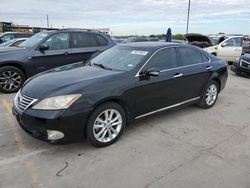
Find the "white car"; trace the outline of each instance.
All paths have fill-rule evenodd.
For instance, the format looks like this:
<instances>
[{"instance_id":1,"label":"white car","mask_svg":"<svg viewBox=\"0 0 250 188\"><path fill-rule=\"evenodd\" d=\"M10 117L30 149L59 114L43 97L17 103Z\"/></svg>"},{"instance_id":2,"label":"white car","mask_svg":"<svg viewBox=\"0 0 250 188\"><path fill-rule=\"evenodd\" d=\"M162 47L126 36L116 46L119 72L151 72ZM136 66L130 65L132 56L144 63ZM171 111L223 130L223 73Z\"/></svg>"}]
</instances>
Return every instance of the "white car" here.
<instances>
[{"instance_id":1,"label":"white car","mask_svg":"<svg viewBox=\"0 0 250 188\"><path fill-rule=\"evenodd\" d=\"M215 55L220 58L225 60L228 62L237 62L242 54L243 49L242 44L243 37L241 36L233 36L227 38L218 44L210 47L204 48L204 50L210 53Z\"/></svg>"}]
</instances>

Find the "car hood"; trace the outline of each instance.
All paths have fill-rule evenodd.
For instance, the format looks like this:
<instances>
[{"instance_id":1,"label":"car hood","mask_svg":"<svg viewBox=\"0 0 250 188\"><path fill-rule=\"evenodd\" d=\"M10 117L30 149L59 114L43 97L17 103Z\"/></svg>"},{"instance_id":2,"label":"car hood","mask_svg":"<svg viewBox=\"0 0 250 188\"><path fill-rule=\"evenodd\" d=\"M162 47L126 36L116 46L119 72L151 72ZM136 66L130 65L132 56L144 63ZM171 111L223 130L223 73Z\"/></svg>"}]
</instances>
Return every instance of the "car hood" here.
<instances>
[{"instance_id":1,"label":"car hood","mask_svg":"<svg viewBox=\"0 0 250 188\"><path fill-rule=\"evenodd\" d=\"M209 47L210 46L214 46L214 44L211 39L207 36L199 34L191 33L187 34L185 34L184 37L188 42L189 44L203 48Z\"/></svg>"},{"instance_id":2,"label":"car hood","mask_svg":"<svg viewBox=\"0 0 250 188\"><path fill-rule=\"evenodd\" d=\"M24 85L21 90L22 94L30 97L38 99L42 99L48 97L56 96L75 93L82 93L89 86L98 82L103 82L107 77L111 77L122 72L118 71L112 71L93 66L85 66L81 63L77 63L60 67L39 74L26 81Z\"/></svg>"},{"instance_id":3,"label":"car hood","mask_svg":"<svg viewBox=\"0 0 250 188\"><path fill-rule=\"evenodd\" d=\"M250 62L250 54L245 54L241 56L241 59L246 61L249 62Z\"/></svg>"}]
</instances>

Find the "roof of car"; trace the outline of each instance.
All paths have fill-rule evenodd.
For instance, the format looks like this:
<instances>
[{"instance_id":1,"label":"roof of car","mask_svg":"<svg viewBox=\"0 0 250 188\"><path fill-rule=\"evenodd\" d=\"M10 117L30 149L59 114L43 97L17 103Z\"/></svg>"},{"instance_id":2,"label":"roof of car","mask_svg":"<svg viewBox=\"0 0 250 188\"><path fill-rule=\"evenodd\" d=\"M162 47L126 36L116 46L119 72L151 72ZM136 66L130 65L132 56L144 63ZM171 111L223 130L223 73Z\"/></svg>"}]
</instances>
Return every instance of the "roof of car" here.
<instances>
[{"instance_id":1,"label":"roof of car","mask_svg":"<svg viewBox=\"0 0 250 188\"><path fill-rule=\"evenodd\" d=\"M72 28L70 28L66 29L68 28L64 29L50 30L45 30L41 32L52 33L63 32L67 31L74 32L90 32L94 33L103 34L101 31L90 29L86 29Z\"/></svg>"},{"instance_id":2,"label":"roof of car","mask_svg":"<svg viewBox=\"0 0 250 188\"><path fill-rule=\"evenodd\" d=\"M13 32L7 31L9 32L5 32L2 34L32 34L34 33L26 32Z\"/></svg>"},{"instance_id":3,"label":"roof of car","mask_svg":"<svg viewBox=\"0 0 250 188\"><path fill-rule=\"evenodd\" d=\"M182 46L186 45L186 44L171 42L135 42L131 43L127 43L121 44L118 46L130 47L141 48L150 49L154 50L152 49L159 49L164 47L173 46Z\"/></svg>"}]
</instances>

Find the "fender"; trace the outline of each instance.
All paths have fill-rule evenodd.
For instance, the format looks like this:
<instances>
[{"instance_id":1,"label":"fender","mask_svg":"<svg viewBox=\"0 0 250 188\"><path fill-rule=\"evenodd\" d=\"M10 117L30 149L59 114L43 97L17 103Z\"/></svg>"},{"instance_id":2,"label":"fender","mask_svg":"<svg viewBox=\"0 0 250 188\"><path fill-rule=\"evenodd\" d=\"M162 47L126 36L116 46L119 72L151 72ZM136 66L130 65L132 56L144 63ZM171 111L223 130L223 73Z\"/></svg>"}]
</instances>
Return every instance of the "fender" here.
<instances>
[{"instance_id":1,"label":"fender","mask_svg":"<svg viewBox=\"0 0 250 188\"><path fill-rule=\"evenodd\" d=\"M13 66L19 68L22 72L23 70L24 75L25 73L25 75L27 79L30 75L28 71L27 67L23 66L22 64L23 64L22 62L14 61L4 61L6 62L1 62L0 67L11 66Z\"/></svg>"}]
</instances>

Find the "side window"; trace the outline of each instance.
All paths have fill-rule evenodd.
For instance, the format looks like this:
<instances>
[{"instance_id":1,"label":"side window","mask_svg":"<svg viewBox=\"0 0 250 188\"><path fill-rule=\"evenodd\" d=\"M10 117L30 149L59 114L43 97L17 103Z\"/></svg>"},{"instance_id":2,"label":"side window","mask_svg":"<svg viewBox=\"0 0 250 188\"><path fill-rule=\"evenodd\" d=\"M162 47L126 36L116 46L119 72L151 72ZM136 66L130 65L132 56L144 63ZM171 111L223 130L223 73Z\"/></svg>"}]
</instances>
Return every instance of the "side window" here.
<instances>
[{"instance_id":1,"label":"side window","mask_svg":"<svg viewBox=\"0 0 250 188\"><path fill-rule=\"evenodd\" d=\"M238 37L236 38L234 38L234 42L236 43L234 43L236 47L241 47L242 45L242 38Z\"/></svg>"},{"instance_id":2,"label":"side window","mask_svg":"<svg viewBox=\"0 0 250 188\"><path fill-rule=\"evenodd\" d=\"M47 44L49 46L49 50L54 50L65 49L69 48L69 33L58 33L53 35L45 41L44 44Z\"/></svg>"},{"instance_id":3,"label":"side window","mask_svg":"<svg viewBox=\"0 0 250 188\"><path fill-rule=\"evenodd\" d=\"M226 41L225 44L226 47L238 47L242 46L242 38L238 37L236 38L232 38Z\"/></svg>"},{"instance_id":4,"label":"side window","mask_svg":"<svg viewBox=\"0 0 250 188\"><path fill-rule=\"evenodd\" d=\"M97 42L92 34L88 33L81 32L77 33L73 32L75 33L72 33L72 42L73 48L91 47L93 47L98 46Z\"/></svg>"},{"instance_id":5,"label":"side window","mask_svg":"<svg viewBox=\"0 0 250 188\"><path fill-rule=\"evenodd\" d=\"M8 34L4 36L3 35L2 39L4 42L14 39L14 35L10 34Z\"/></svg>"},{"instance_id":6,"label":"side window","mask_svg":"<svg viewBox=\"0 0 250 188\"><path fill-rule=\"evenodd\" d=\"M155 67L155 68L159 68L160 70L164 70L173 68L177 67L178 62L177 57L176 51L175 48L168 48L161 50L156 53L149 61L146 68Z\"/></svg>"},{"instance_id":7,"label":"side window","mask_svg":"<svg viewBox=\"0 0 250 188\"><path fill-rule=\"evenodd\" d=\"M203 61L201 52L200 52L197 50L190 48L179 48L179 50L181 57L183 66L191 65L193 64L202 63Z\"/></svg>"},{"instance_id":8,"label":"side window","mask_svg":"<svg viewBox=\"0 0 250 188\"><path fill-rule=\"evenodd\" d=\"M108 45L108 41L103 37L100 35L95 35L96 40L98 44L98 46L107 46Z\"/></svg>"}]
</instances>

